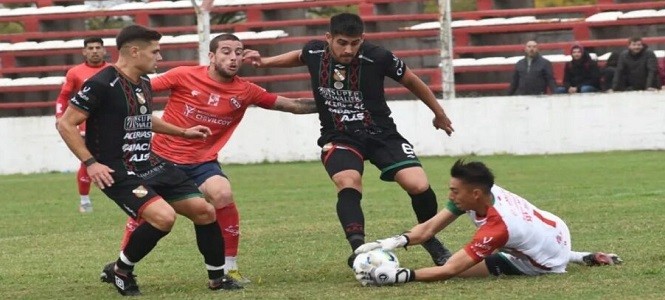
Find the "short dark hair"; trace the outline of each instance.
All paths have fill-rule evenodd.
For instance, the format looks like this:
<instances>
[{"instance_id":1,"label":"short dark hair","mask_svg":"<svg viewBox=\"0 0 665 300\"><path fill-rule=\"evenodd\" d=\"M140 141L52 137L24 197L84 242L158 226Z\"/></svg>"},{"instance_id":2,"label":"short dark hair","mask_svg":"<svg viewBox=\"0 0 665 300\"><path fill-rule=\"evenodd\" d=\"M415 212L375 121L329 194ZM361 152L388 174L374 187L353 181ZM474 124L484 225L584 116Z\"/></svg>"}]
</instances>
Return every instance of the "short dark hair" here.
<instances>
[{"instance_id":1,"label":"short dark hair","mask_svg":"<svg viewBox=\"0 0 665 300\"><path fill-rule=\"evenodd\" d=\"M229 33L223 33L218 35L210 41L209 48L210 52L216 52L219 46L219 42L229 40L236 41L240 41L240 40L236 35Z\"/></svg>"},{"instance_id":2,"label":"short dark hair","mask_svg":"<svg viewBox=\"0 0 665 300\"><path fill-rule=\"evenodd\" d=\"M630 37L628 41L629 43L636 42L642 42L642 38L638 36L632 36L634 37Z\"/></svg>"},{"instance_id":3,"label":"short dark hair","mask_svg":"<svg viewBox=\"0 0 665 300\"><path fill-rule=\"evenodd\" d=\"M491 189L494 184L494 176L490 169L483 163L478 161L466 162L462 159L458 159L452 167L450 173L451 177L461 180L466 184L476 185L482 188L485 193L490 193Z\"/></svg>"},{"instance_id":4,"label":"short dark hair","mask_svg":"<svg viewBox=\"0 0 665 300\"><path fill-rule=\"evenodd\" d=\"M330 26L329 31L332 36L339 35L351 36L353 37L362 35L364 32L364 25L362 19L358 15L350 13L340 13L331 17L330 22Z\"/></svg>"},{"instance_id":5,"label":"short dark hair","mask_svg":"<svg viewBox=\"0 0 665 300\"><path fill-rule=\"evenodd\" d=\"M130 42L139 40L144 42L159 41L162 36L159 32L139 25L131 25L124 27L116 37L116 43L117 49L121 49L124 45Z\"/></svg>"},{"instance_id":6,"label":"short dark hair","mask_svg":"<svg viewBox=\"0 0 665 300\"><path fill-rule=\"evenodd\" d=\"M104 46L104 42L103 42L102 38L96 37L90 37L85 39L84 39L83 43L84 47L86 47L91 43L99 43L103 46Z\"/></svg>"}]
</instances>

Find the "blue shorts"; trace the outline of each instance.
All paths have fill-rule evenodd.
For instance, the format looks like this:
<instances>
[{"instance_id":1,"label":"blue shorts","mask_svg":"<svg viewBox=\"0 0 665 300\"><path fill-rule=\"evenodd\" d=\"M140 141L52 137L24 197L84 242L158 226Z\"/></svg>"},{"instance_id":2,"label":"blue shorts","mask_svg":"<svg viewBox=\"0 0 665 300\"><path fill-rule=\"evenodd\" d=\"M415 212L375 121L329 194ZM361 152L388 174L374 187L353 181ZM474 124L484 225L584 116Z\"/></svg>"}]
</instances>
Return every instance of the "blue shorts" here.
<instances>
[{"instance_id":1,"label":"blue shorts","mask_svg":"<svg viewBox=\"0 0 665 300\"><path fill-rule=\"evenodd\" d=\"M223 172L220 165L217 161L210 161L202 163L194 164L174 164L177 168L185 172L189 178L195 182L197 186L201 186L208 178L218 175L223 177L228 178Z\"/></svg>"}]
</instances>

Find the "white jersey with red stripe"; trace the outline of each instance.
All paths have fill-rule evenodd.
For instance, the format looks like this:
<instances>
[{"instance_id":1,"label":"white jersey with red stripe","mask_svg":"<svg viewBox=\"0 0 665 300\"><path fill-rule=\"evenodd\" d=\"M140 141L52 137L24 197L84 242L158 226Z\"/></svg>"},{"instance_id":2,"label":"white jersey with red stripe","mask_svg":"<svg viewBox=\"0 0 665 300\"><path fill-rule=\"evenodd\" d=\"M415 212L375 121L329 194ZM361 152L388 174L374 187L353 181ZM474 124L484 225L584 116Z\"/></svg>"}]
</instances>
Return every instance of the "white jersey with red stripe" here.
<instances>
[{"instance_id":1,"label":"white jersey with red stripe","mask_svg":"<svg viewBox=\"0 0 665 300\"><path fill-rule=\"evenodd\" d=\"M491 190L493 197L493 206L488 209L486 216L478 217L475 211L466 211L478 229L471 242L464 247L466 251L475 261L480 261L497 250L512 255L507 257L516 261L512 263L522 271L530 275L541 273L563 273L569 260L571 245L570 233L565 223L558 217L546 211L539 209L525 199L494 184Z\"/></svg>"}]
</instances>

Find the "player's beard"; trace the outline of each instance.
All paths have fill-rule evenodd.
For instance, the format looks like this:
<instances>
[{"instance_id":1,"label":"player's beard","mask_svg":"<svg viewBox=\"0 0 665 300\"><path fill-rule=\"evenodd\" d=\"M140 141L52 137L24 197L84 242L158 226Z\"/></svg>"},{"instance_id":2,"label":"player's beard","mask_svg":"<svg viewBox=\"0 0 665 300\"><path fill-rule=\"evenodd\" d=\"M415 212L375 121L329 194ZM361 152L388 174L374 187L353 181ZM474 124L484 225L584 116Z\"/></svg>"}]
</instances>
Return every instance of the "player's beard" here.
<instances>
[{"instance_id":1,"label":"player's beard","mask_svg":"<svg viewBox=\"0 0 665 300\"><path fill-rule=\"evenodd\" d=\"M221 65L221 64L214 64L215 70L219 76L225 79L231 79L235 76L237 72L230 72L224 69Z\"/></svg>"}]
</instances>

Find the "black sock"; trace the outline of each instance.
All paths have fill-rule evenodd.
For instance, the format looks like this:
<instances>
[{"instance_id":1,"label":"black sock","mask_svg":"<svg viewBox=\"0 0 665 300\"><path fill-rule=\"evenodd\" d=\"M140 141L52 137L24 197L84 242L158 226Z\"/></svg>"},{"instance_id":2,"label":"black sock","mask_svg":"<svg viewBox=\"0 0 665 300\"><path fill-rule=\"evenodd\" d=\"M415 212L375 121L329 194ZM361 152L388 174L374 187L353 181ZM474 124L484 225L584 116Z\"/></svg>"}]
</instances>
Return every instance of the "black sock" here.
<instances>
[{"instance_id":1,"label":"black sock","mask_svg":"<svg viewBox=\"0 0 665 300\"><path fill-rule=\"evenodd\" d=\"M419 223L423 223L431 218L436 215L438 207L436 196L430 186L427 190L419 194L415 195L408 194L411 198L412 202L412 206L417 218Z\"/></svg>"},{"instance_id":2,"label":"black sock","mask_svg":"<svg viewBox=\"0 0 665 300\"><path fill-rule=\"evenodd\" d=\"M131 235L122 253L131 264L125 263L120 257L117 261L116 264L119 269L128 271L132 271L135 264L139 262L143 258L155 247L158 241L169 233L168 231L162 231L152 225L148 222L144 222L140 225L139 225Z\"/></svg>"},{"instance_id":3,"label":"black sock","mask_svg":"<svg viewBox=\"0 0 665 300\"><path fill-rule=\"evenodd\" d=\"M358 190L351 188L345 188L338 192L337 213L341 224L345 233L345 235L353 250L364 243L364 217L360 203L362 195Z\"/></svg>"},{"instance_id":4,"label":"black sock","mask_svg":"<svg viewBox=\"0 0 665 300\"><path fill-rule=\"evenodd\" d=\"M225 263L224 242L220 228L216 220L214 222L204 225L195 225L196 238L199 251L203 255L207 270L209 279L216 279L224 276L224 270L223 268Z\"/></svg>"}]
</instances>

